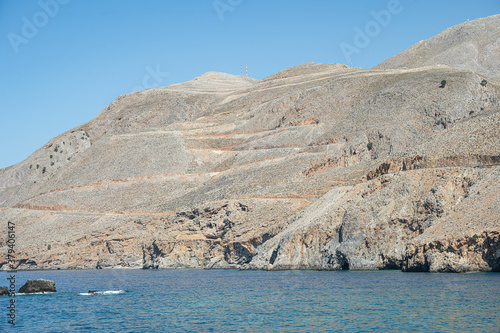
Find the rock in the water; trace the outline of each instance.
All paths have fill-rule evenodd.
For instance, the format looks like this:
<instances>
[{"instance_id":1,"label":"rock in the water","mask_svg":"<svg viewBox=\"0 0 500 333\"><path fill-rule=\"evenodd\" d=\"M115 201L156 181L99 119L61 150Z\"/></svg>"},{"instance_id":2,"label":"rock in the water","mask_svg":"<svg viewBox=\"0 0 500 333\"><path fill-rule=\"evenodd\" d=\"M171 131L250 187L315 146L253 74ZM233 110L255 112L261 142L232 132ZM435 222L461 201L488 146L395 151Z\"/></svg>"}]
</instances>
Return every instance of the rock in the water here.
<instances>
[{"instance_id":1,"label":"rock in the water","mask_svg":"<svg viewBox=\"0 0 500 333\"><path fill-rule=\"evenodd\" d=\"M54 281L47 280L43 279L39 279L37 280L29 280L19 289L19 293L29 293L50 292L56 292L55 283Z\"/></svg>"},{"instance_id":2,"label":"rock in the water","mask_svg":"<svg viewBox=\"0 0 500 333\"><path fill-rule=\"evenodd\" d=\"M0 296L5 296L9 294L8 289L7 287L0 287Z\"/></svg>"}]
</instances>

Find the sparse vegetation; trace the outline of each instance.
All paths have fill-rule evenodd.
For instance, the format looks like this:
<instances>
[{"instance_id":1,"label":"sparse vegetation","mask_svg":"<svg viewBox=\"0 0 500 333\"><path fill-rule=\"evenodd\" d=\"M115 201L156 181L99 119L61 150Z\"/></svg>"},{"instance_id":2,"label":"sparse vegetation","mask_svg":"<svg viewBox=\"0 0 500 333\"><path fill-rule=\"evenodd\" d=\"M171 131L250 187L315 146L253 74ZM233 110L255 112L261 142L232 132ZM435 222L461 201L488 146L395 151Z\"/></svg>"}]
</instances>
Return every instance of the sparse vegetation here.
<instances>
[{"instance_id":1,"label":"sparse vegetation","mask_svg":"<svg viewBox=\"0 0 500 333\"><path fill-rule=\"evenodd\" d=\"M353 151L351 147L350 149L350 155L352 156L353 155Z\"/></svg>"},{"instance_id":2,"label":"sparse vegetation","mask_svg":"<svg viewBox=\"0 0 500 333\"><path fill-rule=\"evenodd\" d=\"M481 84L481 86L485 87L487 84L487 80L483 79L480 84Z\"/></svg>"},{"instance_id":3,"label":"sparse vegetation","mask_svg":"<svg viewBox=\"0 0 500 333\"><path fill-rule=\"evenodd\" d=\"M46 167L43 167L42 172L43 175L46 171Z\"/></svg>"},{"instance_id":4,"label":"sparse vegetation","mask_svg":"<svg viewBox=\"0 0 500 333\"><path fill-rule=\"evenodd\" d=\"M58 152L58 148L57 145L54 149L55 152Z\"/></svg>"},{"instance_id":5,"label":"sparse vegetation","mask_svg":"<svg viewBox=\"0 0 500 333\"><path fill-rule=\"evenodd\" d=\"M442 80L441 83L440 88L444 88L447 82L446 80Z\"/></svg>"},{"instance_id":6,"label":"sparse vegetation","mask_svg":"<svg viewBox=\"0 0 500 333\"><path fill-rule=\"evenodd\" d=\"M38 168L40 167L38 163L36 166L36 169L40 169Z\"/></svg>"},{"instance_id":7,"label":"sparse vegetation","mask_svg":"<svg viewBox=\"0 0 500 333\"><path fill-rule=\"evenodd\" d=\"M210 210L210 208L209 207L205 207L204 210L204 212L209 212Z\"/></svg>"},{"instance_id":8,"label":"sparse vegetation","mask_svg":"<svg viewBox=\"0 0 500 333\"><path fill-rule=\"evenodd\" d=\"M51 244L48 244L47 246L47 250L51 250Z\"/></svg>"},{"instance_id":9,"label":"sparse vegetation","mask_svg":"<svg viewBox=\"0 0 500 333\"><path fill-rule=\"evenodd\" d=\"M224 239L224 238L228 231L228 229L225 229L220 233L219 238Z\"/></svg>"},{"instance_id":10,"label":"sparse vegetation","mask_svg":"<svg viewBox=\"0 0 500 333\"><path fill-rule=\"evenodd\" d=\"M54 158L53 157L53 155L50 155L50 159Z\"/></svg>"},{"instance_id":11,"label":"sparse vegetation","mask_svg":"<svg viewBox=\"0 0 500 333\"><path fill-rule=\"evenodd\" d=\"M373 147L373 143L372 142L368 142L367 147L368 150L371 150Z\"/></svg>"},{"instance_id":12,"label":"sparse vegetation","mask_svg":"<svg viewBox=\"0 0 500 333\"><path fill-rule=\"evenodd\" d=\"M478 239L478 235L476 234L474 234L473 237L476 241Z\"/></svg>"},{"instance_id":13,"label":"sparse vegetation","mask_svg":"<svg viewBox=\"0 0 500 333\"><path fill-rule=\"evenodd\" d=\"M469 111L469 115L472 115L474 112L475 111Z\"/></svg>"},{"instance_id":14,"label":"sparse vegetation","mask_svg":"<svg viewBox=\"0 0 500 333\"><path fill-rule=\"evenodd\" d=\"M226 218L222 221L225 223L229 223L231 221L227 218Z\"/></svg>"},{"instance_id":15,"label":"sparse vegetation","mask_svg":"<svg viewBox=\"0 0 500 333\"><path fill-rule=\"evenodd\" d=\"M50 165L52 166L56 163L53 162L52 161Z\"/></svg>"}]
</instances>

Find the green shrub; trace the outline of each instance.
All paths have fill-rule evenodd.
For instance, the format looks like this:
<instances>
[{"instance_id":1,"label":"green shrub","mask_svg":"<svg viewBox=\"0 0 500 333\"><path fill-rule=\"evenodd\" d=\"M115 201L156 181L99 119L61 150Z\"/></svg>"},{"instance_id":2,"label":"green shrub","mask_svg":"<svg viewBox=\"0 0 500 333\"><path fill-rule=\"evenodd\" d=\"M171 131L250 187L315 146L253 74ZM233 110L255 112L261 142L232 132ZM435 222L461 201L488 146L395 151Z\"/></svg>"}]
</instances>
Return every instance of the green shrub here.
<instances>
[{"instance_id":1,"label":"green shrub","mask_svg":"<svg viewBox=\"0 0 500 333\"><path fill-rule=\"evenodd\" d=\"M371 150L373 146L373 143L372 142L368 142L367 147L368 150Z\"/></svg>"},{"instance_id":2,"label":"green shrub","mask_svg":"<svg viewBox=\"0 0 500 333\"><path fill-rule=\"evenodd\" d=\"M47 246L47 250L51 250L51 244L48 244Z\"/></svg>"},{"instance_id":3,"label":"green shrub","mask_svg":"<svg viewBox=\"0 0 500 333\"><path fill-rule=\"evenodd\" d=\"M42 173L45 173L46 171L46 167L44 167L43 166Z\"/></svg>"},{"instance_id":4,"label":"green shrub","mask_svg":"<svg viewBox=\"0 0 500 333\"><path fill-rule=\"evenodd\" d=\"M219 238L223 239L227 233L229 231L226 229L224 229L219 236Z\"/></svg>"},{"instance_id":5,"label":"green shrub","mask_svg":"<svg viewBox=\"0 0 500 333\"><path fill-rule=\"evenodd\" d=\"M469 115L472 115L474 112L475 111L469 111Z\"/></svg>"},{"instance_id":6,"label":"green shrub","mask_svg":"<svg viewBox=\"0 0 500 333\"><path fill-rule=\"evenodd\" d=\"M441 84L440 88L444 88L447 82L446 80L442 80L441 83Z\"/></svg>"},{"instance_id":7,"label":"green shrub","mask_svg":"<svg viewBox=\"0 0 500 333\"><path fill-rule=\"evenodd\" d=\"M210 208L209 207L205 207L204 210L205 212L209 212L210 210Z\"/></svg>"},{"instance_id":8,"label":"green shrub","mask_svg":"<svg viewBox=\"0 0 500 333\"><path fill-rule=\"evenodd\" d=\"M222 221L225 223L229 223L231 221L227 218L226 218Z\"/></svg>"},{"instance_id":9,"label":"green shrub","mask_svg":"<svg viewBox=\"0 0 500 333\"><path fill-rule=\"evenodd\" d=\"M473 237L476 241L478 239L478 235L476 234L474 234Z\"/></svg>"},{"instance_id":10,"label":"green shrub","mask_svg":"<svg viewBox=\"0 0 500 333\"><path fill-rule=\"evenodd\" d=\"M484 79L483 79L480 84L484 87L487 85L487 81Z\"/></svg>"}]
</instances>

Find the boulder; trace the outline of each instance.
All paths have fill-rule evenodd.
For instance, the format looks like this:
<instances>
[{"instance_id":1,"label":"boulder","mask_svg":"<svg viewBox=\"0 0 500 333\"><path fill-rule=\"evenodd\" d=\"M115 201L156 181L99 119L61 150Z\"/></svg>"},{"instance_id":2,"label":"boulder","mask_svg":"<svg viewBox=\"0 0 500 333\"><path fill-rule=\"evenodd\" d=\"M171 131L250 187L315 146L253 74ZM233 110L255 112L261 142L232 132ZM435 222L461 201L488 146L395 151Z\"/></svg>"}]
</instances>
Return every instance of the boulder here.
<instances>
[{"instance_id":1,"label":"boulder","mask_svg":"<svg viewBox=\"0 0 500 333\"><path fill-rule=\"evenodd\" d=\"M50 292L56 292L55 283L54 281L47 280L43 279L39 279L37 280L29 280L19 289L19 293L29 293Z\"/></svg>"},{"instance_id":2,"label":"boulder","mask_svg":"<svg viewBox=\"0 0 500 333\"><path fill-rule=\"evenodd\" d=\"M7 287L0 287L0 296L5 296L9 294L8 289Z\"/></svg>"}]
</instances>

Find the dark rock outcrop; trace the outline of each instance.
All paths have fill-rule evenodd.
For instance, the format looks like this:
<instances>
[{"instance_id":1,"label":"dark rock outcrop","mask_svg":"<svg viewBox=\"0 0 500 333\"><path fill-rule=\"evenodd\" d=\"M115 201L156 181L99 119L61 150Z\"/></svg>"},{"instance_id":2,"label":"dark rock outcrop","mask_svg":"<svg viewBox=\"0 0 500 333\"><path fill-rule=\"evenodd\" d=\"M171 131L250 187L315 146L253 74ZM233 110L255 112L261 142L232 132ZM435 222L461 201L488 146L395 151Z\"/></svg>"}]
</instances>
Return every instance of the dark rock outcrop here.
<instances>
[{"instance_id":1,"label":"dark rock outcrop","mask_svg":"<svg viewBox=\"0 0 500 333\"><path fill-rule=\"evenodd\" d=\"M429 243L416 245L411 245L407 248L405 261L403 267L403 271L446 272L488 271L500 271L500 236L498 232L485 232L460 239L434 241Z\"/></svg>"},{"instance_id":2,"label":"dark rock outcrop","mask_svg":"<svg viewBox=\"0 0 500 333\"><path fill-rule=\"evenodd\" d=\"M37 280L29 280L19 289L19 293L23 293L30 294L28 293L52 292L56 292L55 283L54 281L47 280L43 279L39 279Z\"/></svg>"}]
</instances>

